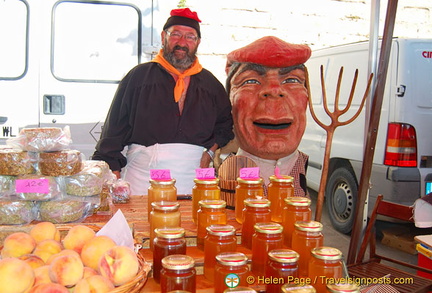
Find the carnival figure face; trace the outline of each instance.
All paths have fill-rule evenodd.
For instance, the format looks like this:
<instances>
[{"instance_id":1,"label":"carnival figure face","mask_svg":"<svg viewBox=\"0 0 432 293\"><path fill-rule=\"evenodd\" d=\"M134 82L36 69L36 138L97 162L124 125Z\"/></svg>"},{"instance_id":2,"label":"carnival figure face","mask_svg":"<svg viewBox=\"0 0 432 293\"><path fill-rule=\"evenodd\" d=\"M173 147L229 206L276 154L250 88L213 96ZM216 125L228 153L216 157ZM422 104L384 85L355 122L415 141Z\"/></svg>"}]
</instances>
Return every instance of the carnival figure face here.
<instances>
[{"instance_id":1,"label":"carnival figure face","mask_svg":"<svg viewBox=\"0 0 432 293\"><path fill-rule=\"evenodd\" d=\"M297 148L303 135L306 125L306 112L308 100L308 95L306 85L306 73L303 67L277 68L267 68L259 65L247 64L241 65L230 81L230 97L233 104L232 110L236 137L241 148L247 152L264 159L275 160L292 154Z\"/></svg>"},{"instance_id":2,"label":"carnival figure face","mask_svg":"<svg viewBox=\"0 0 432 293\"><path fill-rule=\"evenodd\" d=\"M200 40L195 29L187 26L179 25L175 25L170 27L166 30L162 32L161 37L163 41L163 55L166 60L178 70L183 71L187 69L192 65L196 58L196 54L197 50Z\"/></svg>"}]
</instances>

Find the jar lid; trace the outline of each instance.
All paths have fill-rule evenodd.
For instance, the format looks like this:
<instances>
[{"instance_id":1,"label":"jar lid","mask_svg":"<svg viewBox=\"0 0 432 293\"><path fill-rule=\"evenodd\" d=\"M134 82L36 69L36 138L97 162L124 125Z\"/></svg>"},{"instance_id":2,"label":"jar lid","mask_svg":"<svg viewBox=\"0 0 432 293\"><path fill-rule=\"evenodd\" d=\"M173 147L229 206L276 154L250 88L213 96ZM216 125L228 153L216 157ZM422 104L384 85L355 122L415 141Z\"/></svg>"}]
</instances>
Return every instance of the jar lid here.
<instances>
[{"instance_id":1,"label":"jar lid","mask_svg":"<svg viewBox=\"0 0 432 293\"><path fill-rule=\"evenodd\" d=\"M282 233L283 229L283 226L277 223L271 222L259 222L261 223L256 223L254 226L255 231L258 232L266 234L275 234Z\"/></svg>"},{"instance_id":2,"label":"jar lid","mask_svg":"<svg viewBox=\"0 0 432 293\"><path fill-rule=\"evenodd\" d=\"M301 231L312 232L319 232L323 230L323 226L320 222L316 221L298 221L294 224L295 226L295 228Z\"/></svg>"},{"instance_id":3,"label":"jar lid","mask_svg":"<svg viewBox=\"0 0 432 293\"><path fill-rule=\"evenodd\" d=\"M211 208L225 208L226 206L226 201L222 200L211 199L207 199L205 200L201 200L198 202L200 207Z\"/></svg>"},{"instance_id":4,"label":"jar lid","mask_svg":"<svg viewBox=\"0 0 432 293\"><path fill-rule=\"evenodd\" d=\"M316 258L326 260L340 260L342 257L342 253L339 249L331 247L321 246L322 247L317 247L312 249L310 254Z\"/></svg>"},{"instance_id":5,"label":"jar lid","mask_svg":"<svg viewBox=\"0 0 432 293\"><path fill-rule=\"evenodd\" d=\"M238 177L237 180L238 183L251 184L261 184L263 183L263 179L261 178L242 178Z\"/></svg>"},{"instance_id":6,"label":"jar lid","mask_svg":"<svg viewBox=\"0 0 432 293\"><path fill-rule=\"evenodd\" d=\"M251 288L246 287L242 287L238 286L239 287L232 288L228 288L223 291L223 293L252 293L256 293L257 291Z\"/></svg>"},{"instance_id":7,"label":"jar lid","mask_svg":"<svg viewBox=\"0 0 432 293\"><path fill-rule=\"evenodd\" d=\"M275 176L277 175L271 175L269 178L270 181L273 182L291 183L295 180L294 179L292 176L284 175Z\"/></svg>"},{"instance_id":8,"label":"jar lid","mask_svg":"<svg viewBox=\"0 0 432 293\"><path fill-rule=\"evenodd\" d=\"M260 199L254 198L248 198L244 200L244 202L245 206L256 207L269 207L271 203L270 200L264 198Z\"/></svg>"},{"instance_id":9,"label":"jar lid","mask_svg":"<svg viewBox=\"0 0 432 293\"><path fill-rule=\"evenodd\" d=\"M160 180L150 179L149 181L151 185L172 185L176 183L176 179L168 179Z\"/></svg>"},{"instance_id":10,"label":"jar lid","mask_svg":"<svg viewBox=\"0 0 432 293\"><path fill-rule=\"evenodd\" d=\"M175 255L170 255L163 258L161 262L163 267L170 270L183 270L187 269L192 268L194 267L195 263L194 259L191 256L178 254L173 254Z\"/></svg>"},{"instance_id":11,"label":"jar lid","mask_svg":"<svg viewBox=\"0 0 432 293\"><path fill-rule=\"evenodd\" d=\"M360 290L359 286L355 283L350 283L346 282L348 283L341 283L327 284L327 288L329 292L336 293L358 293L361 291Z\"/></svg>"},{"instance_id":12,"label":"jar lid","mask_svg":"<svg viewBox=\"0 0 432 293\"><path fill-rule=\"evenodd\" d=\"M223 252L216 255L216 259L220 264L228 266L239 266L247 264L248 260L248 258L244 253L238 252Z\"/></svg>"},{"instance_id":13,"label":"jar lid","mask_svg":"<svg viewBox=\"0 0 432 293\"><path fill-rule=\"evenodd\" d=\"M205 185L218 184L219 182L219 178L211 178L199 179L195 178L194 181L196 183Z\"/></svg>"},{"instance_id":14,"label":"jar lid","mask_svg":"<svg viewBox=\"0 0 432 293\"><path fill-rule=\"evenodd\" d=\"M178 202L172 201L155 201L157 202L152 202L151 205L153 209L153 210L162 211L176 211L179 209L180 205Z\"/></svg>"},{"instance_id":15,"label":"jar lid","mask_svg":"<svg viewBox=\"0 0 432 293\"><path fill-rule=\"evenodd\" d=\"M185 233L185 229L181 227L171 227L169 228L157 228L154 230L157 237L161 238L170 239L174 239L184 237Z\"/></svg>"},{"instance_id":16,"label":"jar lid","mask_svg":"<svg viewBox=\"0 0 432 293\"><path fill-rule=\"evenodd\" d=\"M316 290L312 285L304 284L290 283L288 284L284 284L281 288L281 292L287 292L306 293L315 293L316 291Z\"/></svg>"},{"instance_id":17,"label":"jar lid","mask_svg":"<svg viewBox=\"0 0 432 293\"><path fill-rule=\"evenodd\" d=\"M285 204L295 206L309 206L311 205L311 201L309 198L305 197L288 197L284 199L285 203Z\"/></svg>"},{"instance_id":18,"label":"jar lid","mask_svg":"<svg viewBox=\"0 0 432 293\"><path fill-rule=\"evenodd\" d=\"M206 227L207 233L211 234L209 235L224 236L228 236L235 235L236 231L236 230L232 225L214 224Z\"/></svg>"},{"instance_id":19,"label":"jar lid","mask_svg":"<svg viewBox=\"0 0 432 293\"><path fill-rule=\"evenodd\" d=\"M296 263L299 259L299 255L296 251L289 249L276 249L272 250L268 253L269 259L280 263Z\"/></svg>"}]
</instances>

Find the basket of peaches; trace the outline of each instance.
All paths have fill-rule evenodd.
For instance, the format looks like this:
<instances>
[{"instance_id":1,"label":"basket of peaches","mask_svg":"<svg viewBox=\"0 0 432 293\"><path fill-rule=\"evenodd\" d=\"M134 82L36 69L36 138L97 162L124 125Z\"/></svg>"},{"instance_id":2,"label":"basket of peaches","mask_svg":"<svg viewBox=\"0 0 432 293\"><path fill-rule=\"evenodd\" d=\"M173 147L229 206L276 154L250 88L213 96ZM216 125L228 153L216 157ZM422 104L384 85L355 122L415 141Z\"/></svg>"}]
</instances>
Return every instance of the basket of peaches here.
<instances>
[{"instance_id":1,"label":"basket of peaches","mask_svg":"<svg viewBox=\"0 0 432 293\"><path fill-rule=\"evenodd\" d=\"M67 227L58 227L50 222L40 222L31 227L28 233L24 232L14 232L6 237L1 248L0 271L0 292L17 293L42 293L46 292L55 293L88 293L92 292L105 293L139 292L147 280L147 274L150 268L141 255L129 247L117 245L110 237L96 234L98 227L83 225L78 225Z\"/></svg>"}]
</instances>

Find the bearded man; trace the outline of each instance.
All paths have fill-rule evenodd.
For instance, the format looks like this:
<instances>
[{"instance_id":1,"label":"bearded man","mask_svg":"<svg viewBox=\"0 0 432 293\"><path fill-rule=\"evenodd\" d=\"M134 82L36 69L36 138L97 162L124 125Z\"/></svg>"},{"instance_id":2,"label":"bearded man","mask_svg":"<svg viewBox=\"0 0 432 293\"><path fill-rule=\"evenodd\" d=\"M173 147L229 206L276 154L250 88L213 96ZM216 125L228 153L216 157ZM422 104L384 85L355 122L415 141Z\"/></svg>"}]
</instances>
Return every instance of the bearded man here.
<instances>
[{"instance_id":1,"label":"bearded man","mask_svg":"<svg viewBox=\"0 0 432 293\"><path fill-rule=\"evenodd\" d=\"M130 183L131 193L135 195L146 195L149 184L151 169L168 169L176 182L177 194L190 194L194 185L195 169L208 167L214 156L214 152L228 143L234 136L232 129L231 104L223 86L211 73L200 65L196 53L201 40L200 21L196 12L192 12L189 8L173 9L161 32L162 48L156 57L150 62L138 65L129 72L120 83L106 119L101 136L92 159L106 161L114 173ZM126 157L121 153L127 145Z\"/></svg>"},{"instance_id":2,"label":"bearded man","mask_svg":"<svg viewBox=\"0 0 432 293\"><path fill-rule=\"evenodd\" d=\"M226 71L228 75L226 87L232 102L232 106L235 134L239 147L236 155L245 156L253 160L260 169L260 175L268 184L270 175L278 173L294 177L295 196L303 196L307 195L306 180L306 173L308 156L297 149L305 130L306 124L306 112L309 96L307 86L308 78L306 69L304 64L312 54L310 48L306 45L291 44L272 36L268 36L257 40L246 46L228 54Z\"/></svg>"}]
</instances>

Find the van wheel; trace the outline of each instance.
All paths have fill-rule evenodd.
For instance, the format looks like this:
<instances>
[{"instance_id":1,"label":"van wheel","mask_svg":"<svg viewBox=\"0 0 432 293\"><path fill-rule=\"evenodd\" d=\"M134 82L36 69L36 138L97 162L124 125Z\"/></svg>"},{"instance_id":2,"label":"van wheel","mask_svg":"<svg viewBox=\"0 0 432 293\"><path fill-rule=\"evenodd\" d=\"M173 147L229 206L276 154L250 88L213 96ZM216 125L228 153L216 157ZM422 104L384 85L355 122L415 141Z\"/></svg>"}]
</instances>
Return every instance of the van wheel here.
<instances>
[{"instance_id":1,"label":"van wheel","mask_svg":"<svg viewBox=\"0 0 432 293\"><path fill-rule=\"evenodd\" d=\"M349 170L343 167L342 167L335 170L331 175L328 181L325 194L327 209L328 209L329 217L333 227L338 231L345 234L350 233L352 228L355 216L355 207L357 202L358 188L354 174Z\"/></svg>"}]
</instances>

